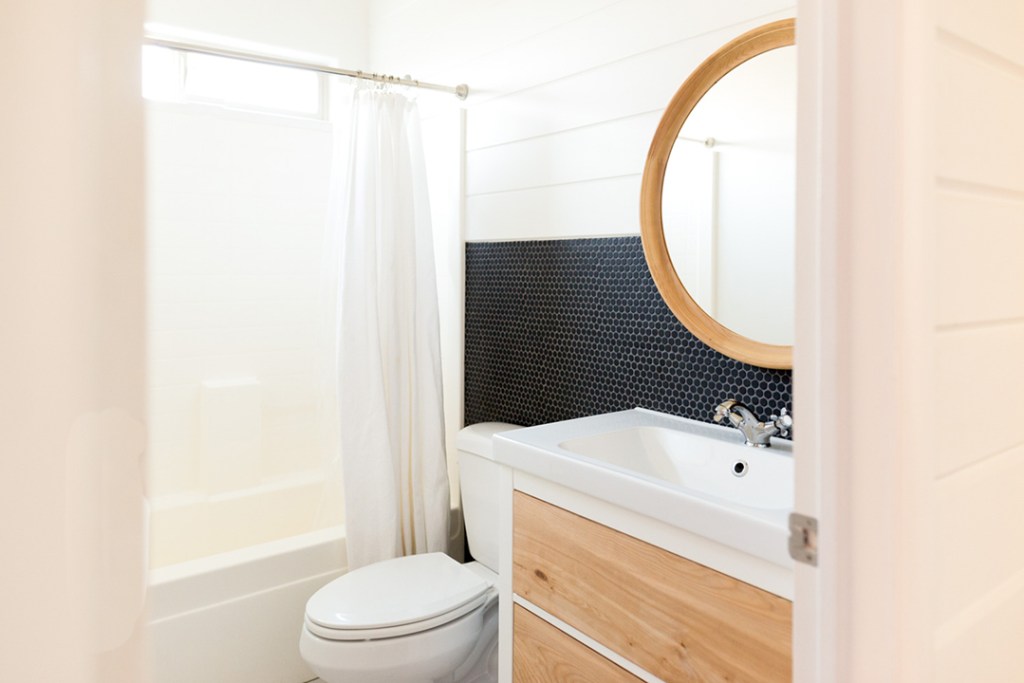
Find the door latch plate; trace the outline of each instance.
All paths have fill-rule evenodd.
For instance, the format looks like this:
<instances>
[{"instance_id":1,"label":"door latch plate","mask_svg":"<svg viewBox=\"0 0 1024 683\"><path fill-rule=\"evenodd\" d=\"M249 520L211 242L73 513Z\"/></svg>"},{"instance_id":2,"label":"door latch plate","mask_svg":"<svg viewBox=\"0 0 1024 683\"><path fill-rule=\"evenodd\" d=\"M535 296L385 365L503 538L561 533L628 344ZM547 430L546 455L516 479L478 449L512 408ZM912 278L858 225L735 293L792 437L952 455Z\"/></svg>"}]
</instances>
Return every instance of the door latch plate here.
<instances>
[{"instance_id":1,"label":"door latch plate","mask_svg":"<svg viewBox=\"0 0 1024 683\"><path fill-rule=\"evenodd\" d=\"M818 563L818 522L816 518L794 512L789 515L789 529L790 533L788 545L790 556L796 561L816 567Z\"/></svg>"}]
</instances>

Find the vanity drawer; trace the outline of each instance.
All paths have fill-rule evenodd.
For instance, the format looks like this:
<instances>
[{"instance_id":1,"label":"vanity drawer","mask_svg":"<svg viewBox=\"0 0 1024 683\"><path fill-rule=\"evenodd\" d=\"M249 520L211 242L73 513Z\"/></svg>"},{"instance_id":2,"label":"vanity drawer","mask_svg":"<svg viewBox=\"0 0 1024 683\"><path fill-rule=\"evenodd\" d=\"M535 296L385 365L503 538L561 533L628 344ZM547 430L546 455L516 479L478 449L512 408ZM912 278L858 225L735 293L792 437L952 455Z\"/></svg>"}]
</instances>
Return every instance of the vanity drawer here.
<instances>
[{"instance_id":1,"label":"vanity drawer","mask_svg":"<svg viewBox=\"0 0 1024 683\"><path fill-rule=\"evenodd\" d=\"M665 681L698 681L767 683L791 681L791 603L772 594L520 492L514 492L513 575L514 592Z\"/></svg>"},{"instance_id":2,"label":"vanity drawer","mask_svg":"<svg viewBox=\"0 0 1024 683\"><path fill-rule=\"evenodd\" d=\"M569 683L643 683L640 679L517 604L514 608L513 665L513 683L549 683L553 681Z\"/></svg>"}]
</instances>

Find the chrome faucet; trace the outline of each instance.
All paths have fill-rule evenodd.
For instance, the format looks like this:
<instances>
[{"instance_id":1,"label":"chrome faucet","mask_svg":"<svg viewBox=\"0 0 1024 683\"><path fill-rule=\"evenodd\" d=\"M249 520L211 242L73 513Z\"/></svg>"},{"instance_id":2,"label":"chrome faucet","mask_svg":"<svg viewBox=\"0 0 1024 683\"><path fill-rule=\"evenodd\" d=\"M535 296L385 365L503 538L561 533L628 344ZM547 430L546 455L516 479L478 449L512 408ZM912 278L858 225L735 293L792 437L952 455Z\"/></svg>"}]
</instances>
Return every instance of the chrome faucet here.
<instances>
[{"instance_id":1,"label":"chrome faucet","mask_svg":"<svg viewBox=\"0 0 1024 683\"><path fill-rule=\"evenodd\" d=\"M734 399L729 399L717 406L714 416L714 421L720 423L727 418L730 424L740 430L744 437L746 445L761 448L770 447L770 438L777 435L784 437L789 434L789 430L793 425L793 418L784 407L779 416L771 415L767 423L761 421L742 403Z\"/></svg>"}]
</instances>

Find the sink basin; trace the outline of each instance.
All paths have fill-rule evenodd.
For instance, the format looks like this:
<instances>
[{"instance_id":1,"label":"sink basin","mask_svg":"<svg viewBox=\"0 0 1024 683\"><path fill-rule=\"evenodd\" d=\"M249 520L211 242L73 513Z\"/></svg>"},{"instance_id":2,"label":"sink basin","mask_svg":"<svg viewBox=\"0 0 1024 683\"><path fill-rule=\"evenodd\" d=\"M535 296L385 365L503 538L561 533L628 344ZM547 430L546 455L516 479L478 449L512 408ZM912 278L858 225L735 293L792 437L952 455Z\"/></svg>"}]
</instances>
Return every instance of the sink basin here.
<instances>
[{"instance_id":1,"label":"sink basin","mask_svg":"<svg viewBox=\"0 0 1024 683\"><path fill-rule=\"evenodd\" d=\"M494 459L517 470L645 516L782 567L793 567L788 552L788 515L793 505L793 474L792 441L773 438L771 449L749 447L738 430L640 409L635 409L514 430L494 436Z\"/></svg>"},{"instance_id":2,"label":"sink basin","mask_svg":"<svg viewBox=\"0 0 1024 683\"><path fill-rule=\"evenodd\" d=\"M623 471L736 504L756 508L787 510L793 506L793 471L790 444L764 449L745 446L738 432L719 434L712 430L696 429L692 431L654 426L637 426L599 434L569 439L558 444L561 449L596 460Z\"/></svg>"}]
</instances>

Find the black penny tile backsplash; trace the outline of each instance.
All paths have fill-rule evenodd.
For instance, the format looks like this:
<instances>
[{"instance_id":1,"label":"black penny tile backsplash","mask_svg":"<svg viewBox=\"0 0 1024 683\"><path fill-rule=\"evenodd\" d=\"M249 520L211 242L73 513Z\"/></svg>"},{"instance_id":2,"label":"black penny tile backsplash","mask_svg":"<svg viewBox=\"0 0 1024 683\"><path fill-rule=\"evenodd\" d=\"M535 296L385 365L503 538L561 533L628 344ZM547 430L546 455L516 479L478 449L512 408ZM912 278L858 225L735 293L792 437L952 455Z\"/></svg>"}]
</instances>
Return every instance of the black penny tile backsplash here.
<instances>
[{"instance_id":1,"label":"black penny tile backsplash","mask_svg":"<svg viewBox=\"0 0 1024 683\"><path fill-rule=\"evenodd\" d=\"M526 426L639 407L710 422L716 405L727 398L739 398L762 418L791 405L792 372L750 366L718 353L693 336L665 306L649 273L638 236L586 239L468 243L466 249L465 423L503 421Z\"/></svg>"}]
</instances>

